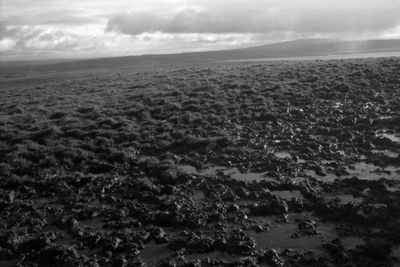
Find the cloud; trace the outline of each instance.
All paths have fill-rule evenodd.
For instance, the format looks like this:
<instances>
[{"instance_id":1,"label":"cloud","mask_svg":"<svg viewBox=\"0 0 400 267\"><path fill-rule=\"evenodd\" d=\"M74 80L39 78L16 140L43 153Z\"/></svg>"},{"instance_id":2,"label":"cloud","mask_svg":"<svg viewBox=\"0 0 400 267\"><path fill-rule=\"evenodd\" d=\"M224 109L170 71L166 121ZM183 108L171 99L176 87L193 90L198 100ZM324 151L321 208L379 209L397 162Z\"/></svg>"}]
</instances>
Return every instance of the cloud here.
<instances>
[{"instance_id":1,"label":"cloud","mask_svg":"<svg viewBox=\"0 0 400 267\"><path fill-rule=\"evenodd\" d=\"M360 8L361 9L353 10L335 9L327 11L322 11L318 9L305 9L296 14L294 10L289 11L293 14L292 23L288 25L284 23L280 25L283 30L292 30L298 32L315 32L326 33L337 32L337 33L346 32L381 31L395 26L400 23L400 18L398 15L400 10L388 8L379 8L372 10Z\"/></svg>"},{"instance_id":2,"label":"cloud","mask_svg":"<svg viewBox=\"0 0 400 267\"><path fill-rule=\"evenodd\" d=\"M15 41L11 39L5 38L4 38L0 40L0 53L3 52L9 51L13 49L15 46Z\"/></svg>"},{"instance_id":3,"label":"cloud","mask_svg":"<svg viewBox=\"0 0 400 267\"><path fill-rule=\"evenodd\" d=\"M48 10L38 10L31 13L25 16L21 16L21 14L15 14L4 16L4 20L7 24L15 26L19 25L21 26L25 25L29 26L40 25L58 25L62 24L67 25L81 25L98 22L100 18L85 15L83 11L74 9L58 9L54 10L50 9Z\"/></svg>"},{"instance_id":4,"label":"cloud","mask_svg":"<svg viewBox=\"0 0 400 267\"><path fill-rule=\"evenodd\" d=\"M224 33L235 32L230 29L228 21L224 17L210 11L198 10L191 8L187 8L177 13L170 21L169 20L161 30L166 32L175 33Z\"/></svg>"},{"instance_id":5,"label":"cloud","mask_svg":"<svg viewBox=\"0 0 400 267\"><path fill-rule=\"evenodd\" d=\"M132 35L137 35L146 32L155 32L159 30L159 29L163 27L162 25L165 21L163 17L155 15L150 13L144 12L140 13L136 12L130 13L120 13L115 15L109 20L107 24L106 31L116 31Z\"/></svg>"},{"instance_id":6,"label":"cloud","mask_svg":"<svg viewBox=\"0 0 400 267\"><path fill-rule=\"evenodd\" d=\"M3 21L0 25L1 36L0 39L0 52L4 53L13 54L29 55L30 56L39 53L50 53L60 51L74 50L75 49L82 46L80 35L56 29L48 29L47 27L39 26L7 26Z\"/></svg>"},{"instance_id":7,"label":"cloud","mask_svg":"<svg viewBox=\"0 0 400 267\"><path fill-rule=\"evenodd\" d=\"M273 32L326 33L374 32L396 27L400 22L400 4L365 8L342 5L335 8L328 9L321 5L321 1L308 1L314 5L306 8L299 5L260 5L258 9L253 7L240 9L230 8L228 2L226 7L213 9L203 6L195 8L189 7L169 15L145 12L121 13L113 15L108 21L106 31L116 31L126 34L135 35L147 32L186 33L268 33Z\"/></svg>"},{"instance_id":8,"label":"cloud","mask_svg":"<svg viewBox=\"0 0 400 267\"><path fill-rule=\"evenodd\" d=\"M400 38L400 1L394 0L253 0L127 0L111 1L107 0L0 0L1 5L0 32L0 56L37 57L59 57L102 56L191 51L231 48L241 46L248 46L301 38L341 38L354 39L387 37L392 38Z\"/></svg>"},{"instance_id":9,"label":"cloud","mask_svg":"<svg viewBox=\"0 0 400 267\"><path fill-rule=\"evenodd\" d=\"M29 26L38 25L61 25L59 24L68 25L83 25L96 22L96 18L88 18L88 17L71 14L67 14L63 13L61 17L59 14L58 16L56 12L49 15L46 13L42 13L35 16L26 17L14 16L7 17L7 22L12 25L31 25Z\"/></svg>"},{"instance_id":10,"label":"cloud","mask_svg":"<svg viewBox=\"0 0 400 267\"><path fill-rule=\"evenodd\" d=\"M0 20L0 39L5 38L5 36L7 29L5 24L4 21Z\"/></svg>"}]
</instances>

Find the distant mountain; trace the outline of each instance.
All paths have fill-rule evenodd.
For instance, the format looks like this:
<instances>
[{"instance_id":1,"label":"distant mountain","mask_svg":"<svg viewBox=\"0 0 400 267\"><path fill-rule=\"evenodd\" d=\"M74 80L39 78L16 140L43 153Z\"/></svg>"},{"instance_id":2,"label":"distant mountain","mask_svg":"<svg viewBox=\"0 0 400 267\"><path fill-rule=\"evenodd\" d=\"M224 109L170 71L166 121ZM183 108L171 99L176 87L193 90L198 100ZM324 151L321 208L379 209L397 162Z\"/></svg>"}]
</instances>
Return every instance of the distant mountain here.
<instances>
[{"instance_id":1,"label":"distant mountain","mask_svg":"<svg viewBox=\"0 0 400 267\"><path fill-rule=\"evenodd\" d=\"M218 51L198 52L174 54L168 54L136 56L131 56L108 58L104 58L56 62L50 61L46 64L43 60L38 64L27 64L21 67L21 63L14 65L10 61L9 64L1 63L0 67L0 71L11 73L14 71L25 72L53 72L73 70L96 69L128 67L136 68L156 66L167 66L173 64L217 61L264 58L298 57L315 56L322 56L345 53L389 52L392 51L400 51L400 39L371 40L359 41L347 41L327 39L305 39L299 40L283 42L260 46L247 48Z\"/></svg>"}]
</instances>

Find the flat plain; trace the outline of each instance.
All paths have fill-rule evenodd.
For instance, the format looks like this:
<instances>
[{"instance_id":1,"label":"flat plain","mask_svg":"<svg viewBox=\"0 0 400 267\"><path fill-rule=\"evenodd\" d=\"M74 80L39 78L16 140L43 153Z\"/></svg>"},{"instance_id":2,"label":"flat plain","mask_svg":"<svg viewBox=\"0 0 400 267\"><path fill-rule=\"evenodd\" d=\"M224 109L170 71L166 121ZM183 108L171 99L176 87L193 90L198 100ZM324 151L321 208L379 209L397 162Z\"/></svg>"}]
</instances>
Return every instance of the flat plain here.
<instances>
[{"instance_id":1,"label":"flat plain","mask_svg":"<svg viewBox=\"0 0 400 267\"><path fill-rule=\"evenodd\" d=\"M396 266L400 263L400 58L327 60L248 63L222 63L130 71L129 68L76 73L38 74L31 78L5 78L1 81L0 102L0 266L271 266Z\"/></svg>"}]
</instances>

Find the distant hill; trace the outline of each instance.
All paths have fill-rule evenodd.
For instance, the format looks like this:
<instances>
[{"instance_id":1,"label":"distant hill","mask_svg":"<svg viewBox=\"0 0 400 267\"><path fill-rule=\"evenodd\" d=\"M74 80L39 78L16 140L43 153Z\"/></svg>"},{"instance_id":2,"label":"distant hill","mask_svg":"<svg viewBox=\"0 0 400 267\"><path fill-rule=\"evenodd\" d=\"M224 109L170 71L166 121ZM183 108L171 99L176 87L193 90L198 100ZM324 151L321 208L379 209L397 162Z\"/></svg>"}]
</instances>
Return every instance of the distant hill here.
<instances>
[{"instance_id":1,"label":"distant hill","mask_svg":"<svg viewBox=\"0 0 400 267\"><path fill-rule=\"evenodd\" d=\"M167 65L183 63L202 62L232 60L266 58L299 57L310 56L320 56L344 53L356 53L379 52L400 51L400 39L382 40L350 41L346 41L326 39L304 39L247 48L218 51L198 52L174 54L168 54L118 57L80 60L71 60L58 62L50 61L40 61L40 64L28 64L24 65L20 62L16 64L12 62L1 62L0 69L1 72L10 74L14 71L20 72L55 72L62 71L113 68L130 67L135 68Z\"/></svg>"},{"instance_id":2,"label":"distant hill","mask_svg":"<svg viewBox=\"0 0 400 267\"><path fill-rule=\"evenodd\" d=\"M316 56L337 54L346 53L356 53L377 52L400 51L400 39L384 40L349 41L344 41L324 39L306 39L300 40L279 43L237 50L238 53L234 56L239 56L239 53L247 58L266 57L264 58L283 57L310 56Z\"/></svg>"}]
</instances>

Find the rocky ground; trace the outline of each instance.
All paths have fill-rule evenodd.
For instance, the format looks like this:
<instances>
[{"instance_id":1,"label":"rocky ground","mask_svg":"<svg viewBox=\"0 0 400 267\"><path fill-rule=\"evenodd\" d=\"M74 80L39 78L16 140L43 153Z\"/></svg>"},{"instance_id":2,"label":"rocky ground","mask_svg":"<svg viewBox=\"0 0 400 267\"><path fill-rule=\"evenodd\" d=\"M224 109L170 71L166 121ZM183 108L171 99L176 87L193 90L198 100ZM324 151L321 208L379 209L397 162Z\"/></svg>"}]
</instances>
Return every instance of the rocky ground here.
<instances>
[{"instance_id":1,"label":"rocky ground","mask_svg":"<svg viewBox=\"0 0 400 267\"><path fill-rule=\"evenodd\" d=\"M293 62L270 62L262 64L220 65L196 67L181 70L134 73L115 71L85 77L38 84L22 83L0 89L0 266L324 266L400 266L400 59L387 59Z\"/></svg>"}]
</instances>

